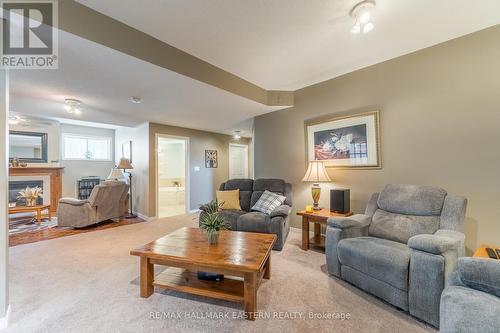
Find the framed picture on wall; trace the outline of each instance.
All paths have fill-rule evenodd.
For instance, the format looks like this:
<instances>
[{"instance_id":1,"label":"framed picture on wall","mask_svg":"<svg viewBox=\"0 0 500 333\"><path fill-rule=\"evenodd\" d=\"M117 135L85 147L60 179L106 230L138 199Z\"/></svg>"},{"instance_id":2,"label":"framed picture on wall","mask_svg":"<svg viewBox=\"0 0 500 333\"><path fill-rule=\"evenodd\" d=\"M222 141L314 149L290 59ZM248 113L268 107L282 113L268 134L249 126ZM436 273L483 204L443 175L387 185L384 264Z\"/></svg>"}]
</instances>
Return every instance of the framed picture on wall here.
<instances>
[{"instance_id":1,"label":"framed picture on wall","mask_svg":"<svg viewBox=\"0 0 500 333\"><path fill-rule=\"evenodd\" d=\"M217 168L218 166L217 150L205 150L205 167L208 168Z\"/></svg>"},{"instance_id":2,"label":"framed picture on wall","mask_svg":"<svg viewBox=\"0 0 500 333\"><path fill-rule=\"evenodd\" d=\"M344 168L371 169L381 168L380 143L379 116L379 111L374 111L365 113L327 118L319 121L308 121L305 123L306 141L306 152L307 160L323 160L325 167Z\"/></svg>"},{"instance_id":3,"label":"framed picture on wall","mask_svg":"<svg viewBox=\"0 0 500 333\"><path fill-rule=\"evenodd\" d=\"M130 160L130 163L133 163L132 158L132 141L127 141L122 144L122 157Z\"/></svg>"}]
</instances>

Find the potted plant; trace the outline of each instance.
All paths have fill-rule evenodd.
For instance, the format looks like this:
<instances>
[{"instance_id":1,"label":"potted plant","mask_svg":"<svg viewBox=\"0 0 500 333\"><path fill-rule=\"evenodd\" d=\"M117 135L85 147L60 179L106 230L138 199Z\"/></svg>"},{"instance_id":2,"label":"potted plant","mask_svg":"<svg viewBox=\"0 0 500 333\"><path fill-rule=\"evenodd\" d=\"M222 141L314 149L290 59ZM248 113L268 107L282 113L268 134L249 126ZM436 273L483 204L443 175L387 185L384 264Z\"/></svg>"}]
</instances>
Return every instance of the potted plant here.
<instances>
[{"instance_id":1,"label":"potted plant","mask_svg":"<svg viewBox=\"0 0 500 333\"><path fill-rule=\"evenodd\" d=\"M39 187L29 188L31 187L25 187L27 188L19 192L19 197L18 195L17 199L21 199L21 198L26 200L26 206L31 207L35 206L37 198L41 196L42 194L42 189Z\"/></svg>"},{"instance_id":2,"label":"potted plant","mask_svg":"<svg viewBox=\"0 0 500 333\"><path fill-rule=\"evenodd\" d=\"M207 204L201 206L202 213L200 215L200 228L207 233L208 241L210 245L214 245L218 243L219 231L222 230L226 230L230 229L230 225L226 221L220 213L220 209L223 203L219 203L215 200Z\"/></svg>"}]
</instances>

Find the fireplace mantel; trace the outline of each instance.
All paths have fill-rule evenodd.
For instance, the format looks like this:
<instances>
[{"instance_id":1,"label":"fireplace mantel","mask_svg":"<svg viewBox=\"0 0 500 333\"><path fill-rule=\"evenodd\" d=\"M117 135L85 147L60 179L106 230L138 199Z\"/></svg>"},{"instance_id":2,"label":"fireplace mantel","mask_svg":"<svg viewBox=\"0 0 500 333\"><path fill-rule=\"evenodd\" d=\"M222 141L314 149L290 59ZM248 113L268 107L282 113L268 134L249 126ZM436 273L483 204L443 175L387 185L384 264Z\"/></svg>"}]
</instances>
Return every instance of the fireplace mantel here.
<instances>
[{"instance_id":1,"label":"fireplace mantel","mask_svg":"<svg viewBox=\"0 0 500 333\"><path fill-rule=\"evenodd\" d=\"M35 167L32 166L28 167L9 167L9 176L27 176L34 175L32 176L46 175L50 175L50 190L51 212L56 213L59 200L62 195L62 174L64 167L57 167L45 166Z\"/></svg>"}]
</instances>

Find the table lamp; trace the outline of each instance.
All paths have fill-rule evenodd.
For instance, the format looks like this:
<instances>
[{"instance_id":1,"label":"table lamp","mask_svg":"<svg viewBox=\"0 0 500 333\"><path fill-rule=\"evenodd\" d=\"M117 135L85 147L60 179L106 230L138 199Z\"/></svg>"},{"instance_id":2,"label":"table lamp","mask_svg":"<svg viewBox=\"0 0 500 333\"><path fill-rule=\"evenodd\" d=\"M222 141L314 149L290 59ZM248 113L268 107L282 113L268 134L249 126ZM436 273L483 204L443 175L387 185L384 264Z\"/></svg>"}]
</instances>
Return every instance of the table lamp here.
<instances>
[{"instance_id":1,"label":"table lamp","mask_svg":"<svg viewBox=\"0 0 500 333\"><path fill-rule=\"evenodd\" d=\"M321 192L321 188L319 184L321 182L330 182L331 180L328 175L324 166L323 161L317 160L309 161L309 165L304 177L303 177L302 181L307 182L313 182L311 190L313 201L313 210L320 210L319 204L318 204L320 197Z\"/></svg>"},{"instance_id":2,"label":"table lamp","mask_svg":"<svg viewBox=\"0 0 500 333\"><path fill-rule=\"evenodd\" d=\"M124 218L128 219L137 217L137 215L133 214L132 203L132 176L131 172L127 172L129 176L129 189L130 193L129 198L129 208L130 212L126 215L125 214ZM117 167L115 168L119 169L123 169L123 172L126 172L127 169L132 171L133 167L128 158L121 158L119 163Z\"/></svg>"},{"instance_id":3,"label":"table lamp","mask_svg":"<svg viewBox=\"0 0 500 333\"><path fill-rule=\"evenodd\" d=\"M125 175L124 175L123 171L115 166L111 171L107 178L107 180L126 181Z\"/></svg>"}]
</instances>

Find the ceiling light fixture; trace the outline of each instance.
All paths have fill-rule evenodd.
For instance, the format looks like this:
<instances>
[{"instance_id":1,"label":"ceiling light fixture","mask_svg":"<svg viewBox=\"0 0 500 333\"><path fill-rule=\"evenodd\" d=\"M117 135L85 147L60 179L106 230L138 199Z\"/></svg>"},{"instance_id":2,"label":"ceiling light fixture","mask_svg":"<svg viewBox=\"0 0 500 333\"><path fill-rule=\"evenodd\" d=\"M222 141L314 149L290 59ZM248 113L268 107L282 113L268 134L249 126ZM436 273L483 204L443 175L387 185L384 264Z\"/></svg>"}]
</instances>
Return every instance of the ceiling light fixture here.
<instances>
[{"instance_id":1,"label":"ceiling light fixture","mask_svg":"<svg viewBox=\"0 0 500 333\"><path fill-rule=\"evenodd\" d=\"M67 112L71 114L75 114L77 115L81 114L81 108L80 110L81 102L81 101L74 99L68 98L64 100L66 104L64 107Z\"/></svg>"},{"instance_id":2,"label":"ceiling light fixture","mask_svg":"<svg viewBox=\"0 0 500 333\"><path fill-rule=\"evenodd\" d=\"M240 136L241 131L237 130L235 130L233 135L233 139L236 140L242 139L241 138L241 134Z\"/></svg>"},{"instance_id":3,"label":"ceiling light fixture","mask_svg":"<svg viewBox=\"0 0 500 333\"><path fill-rule=\"evenodd\" d=\"M374 29L374 25L372 21L371 22L372 17L372 13L376 5L375 1L371 0L366 0L359 3L352 8L349 15L355 19L355 24L352 28L350 32L354 34L367 33Z\"/></svg>"},{"instance_id":4,"label":"ceiling light fixture","mask_svg":"<svg viewBox=\"0 0 500 333\"><path fill-rule=\"evenodd\" d=\"M130 97L129 101L135 104L139 104L142 103L142 99L138 97L133 97L134 96Z\"/></svg>"}]
</instances>

